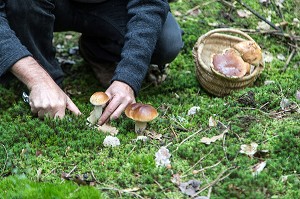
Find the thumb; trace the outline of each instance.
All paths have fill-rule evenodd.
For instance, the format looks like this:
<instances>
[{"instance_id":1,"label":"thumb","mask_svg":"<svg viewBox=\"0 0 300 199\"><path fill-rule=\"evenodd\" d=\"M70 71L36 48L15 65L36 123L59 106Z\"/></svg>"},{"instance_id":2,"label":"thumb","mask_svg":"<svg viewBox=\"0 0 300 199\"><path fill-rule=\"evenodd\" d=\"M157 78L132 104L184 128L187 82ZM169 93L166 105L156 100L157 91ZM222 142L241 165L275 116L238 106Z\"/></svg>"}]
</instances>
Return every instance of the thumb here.
<instances>
[{"instance_id":1,"label":"thumb","mask_svg":"<svg viewBox=\"0 0 300 199\"><path fill-rule=\"evenodd\" d=\"M68 96L67 99L66 108L76 115L81 115L81 113L79 109L78 108Z\"/></svg>"}]
</instances>

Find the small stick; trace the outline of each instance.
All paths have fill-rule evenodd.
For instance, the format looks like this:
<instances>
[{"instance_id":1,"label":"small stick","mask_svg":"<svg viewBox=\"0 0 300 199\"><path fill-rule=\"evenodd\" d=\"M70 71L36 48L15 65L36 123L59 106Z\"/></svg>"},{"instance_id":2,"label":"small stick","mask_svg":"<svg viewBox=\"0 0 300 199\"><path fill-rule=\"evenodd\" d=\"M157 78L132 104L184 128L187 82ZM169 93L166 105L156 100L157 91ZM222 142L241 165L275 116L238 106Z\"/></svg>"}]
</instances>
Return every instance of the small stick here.
<instances>
[{"instance_id":1,"label":"small stick","mask_svg":"<svg viewBox=\"0 0 300 199\"><path fill-rule=\"evenodd\" d=\"M175 150L173 152L177 151L180 146L185 142L200 132L201 132L202 129L201 129L197 131L191 135L186 138L181 142L179 144Z\"/></svg>"},{"instance_id":2,"label":"small stick","mask_svg":"<svg viewBox=\"0 0 300 199\"><path fill-rule=\"evenodd\" d=\"M196 173L202 172L208 169L213 168L220 164L222 161L222 160L210 166L208 166L198 170L195 170ZM180 176L183 178L187 176L188 175L182 175L184 176Z\"/></svg>"},{"instance_id":3,"label":"small stick","mask_svg":"<svg viewBox=\"0 0 300 199\"><path fill-rule=\"evenodd\" d=\"M207 194L208 199L210 198L212 190L212 186L211 186L208 191L208 196Z\"/></svg>"},{"instance_id":4,"label":"small stick","mask_svg":"<svg viewBox=\"0 0 300 199\"><path fill-rule=\"evenodd\" d=\"M276 26L271 22L259 14L254 10L246 4L243 2L241 1L243 0L238 0L238 2L252 13L259 18L265 22L269 25L276 30L280 30L278 31L283 32L281 28Z\"/></svg>"},{"instance_id":5,"label":"small stick","mask_svg":"<svg viewBox=\"0 0 300 199\"><path fill-rule=\"evenodd\" d=\"M220 2L227 6L228 6L232 9L236 7L235 5L228 2L224 0L217 0Z\"/></svg>"},{"instance_id":6,"label":"small stick","mask_svg":"<svg viewBox=\"0 0 300 199\"><path fill-rule=\"evenodd\" d=\"M202 192L208 188L212 187L214 185L220 181L221 181L226 178L233 172L236 167L233 167L229 168L221 172L217 177L217 178L210 183L205 186L196 193L193 195L191 196L194 197L198 195ZM233 169L232 171L224 176L222 175L225 173L229 170L232 169Z\"/></svg>"},{"instance_id":7,"label":"small stick","mask_svg":"<svg viewBox=\"0 0 300 199\"><path fill-rule=\"evenodd\" d=\"M272 34L276 36L282 36L286 38L290 38L288 39L295 41L300 41L300 36L296 35L292 35L285 33L283 33L277 30L262 30L246 29L238 29L244 32L253 33L268 34Z\"/></svg>"},{"instance_id":8,"label":"small stick","mask_svg":"<svg viewBox=\"0 0 300 199\"><path fill-rule=\"evenodd\" d=\"M75 165L71 171L67 174L67 177L70 177L71 173L75 172L74 171L77 167L77 165Z\"/></svg>"},{"instance_id":9,"label":"small stick","mask_svg":"<svg viewBox=\"0 0 300 199\"><path fill-rule=\"evenodd\" d=\"M144 199L143 197L136 193L130 191L117 189L118 188L103 187L98 188L96 189L103 190L110 190L117 191L119 193L120 197L122 193L126 193L131 194L139 198Z\"/></svg>"},{"instance_id":10,"label":"small stick","mask_svg":"<svg viewBox=\"0 0 300 199\"><path fill-rule=\"evenodd\" d=\"M295 54L296 53L296 49L294 47L286 62L284 67L282 68L281 72L285 72L286 71L289 64L291 60Z\"/></svg>"},{"instance_id":11,"label":"small stick","mask_svg":"<svg viewBox=\"0 0 300 199\"><path fill-rule=\"evenodd\" d=\"M211 149L210 152L201 158L191 167L182 174L183 175L188 172L192 169L198 164L205 158L212 153L213 149Z\"/></svg>"}]
</instances>

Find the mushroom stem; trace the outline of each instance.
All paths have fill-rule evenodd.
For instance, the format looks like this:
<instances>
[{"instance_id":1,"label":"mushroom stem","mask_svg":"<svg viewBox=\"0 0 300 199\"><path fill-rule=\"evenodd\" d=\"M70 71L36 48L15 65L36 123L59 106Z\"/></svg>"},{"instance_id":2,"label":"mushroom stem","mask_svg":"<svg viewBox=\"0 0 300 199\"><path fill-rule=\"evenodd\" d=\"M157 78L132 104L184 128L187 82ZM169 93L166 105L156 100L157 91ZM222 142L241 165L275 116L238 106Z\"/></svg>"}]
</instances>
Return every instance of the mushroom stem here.
<instances>
[{"instance_id":1,"label":"mushroom stem","mask_svg":"<svg viewBox=\"0 0 300 199\"><path fill-rule=\"evenodd\" d=\"M135 132L137 133L141 133L146 129L147 123L147 122L136 121L135 124Z\"/></svg>"},{"instance_id":2,"label":"mushroom stem","mask_svg":"<svg viewBox=\"0 0 300 199\"><path fill-rule=\"evenodd\" d=\"M93 111L91 113L89 117L87 118L88 122L89 122L93 125L97 123L102 114L103 108L101 105L99 106L95 106Z\"/></svg>"}]
</instances>

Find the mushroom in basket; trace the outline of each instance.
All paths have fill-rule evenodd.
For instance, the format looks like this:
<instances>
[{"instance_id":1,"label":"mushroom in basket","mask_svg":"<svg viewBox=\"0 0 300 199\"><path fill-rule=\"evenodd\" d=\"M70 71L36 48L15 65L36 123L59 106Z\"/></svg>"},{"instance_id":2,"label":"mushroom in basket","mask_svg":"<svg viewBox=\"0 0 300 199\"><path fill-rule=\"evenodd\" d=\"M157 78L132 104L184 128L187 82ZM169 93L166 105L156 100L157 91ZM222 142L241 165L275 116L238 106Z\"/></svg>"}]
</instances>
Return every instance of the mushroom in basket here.
<instances>
[{"instance_id":1,"label":"mushroom in basket","mask_svg":"<svg viewBox=\"0 0 300 199\"><path fill-rule=\"evenodd\" d=\"M257 66L262 62L262 54L261 49L258 44L254 41L251 41L247 40L238 43L233 46L240 54L243 60L248 63L252 65Z\"/></svg>"},{"instance_id":2,"label":"mushroom in basket","mask_svg":"<svg viewBox=\"0 0 300 199\"><path fill-rule=\"evenodd\" d=\"M244 61L236 50L232 48L229 48L224 50L222 54L213 54L212 57L212 63L211 67L212 71L220 75L232 78L240 78L244 76L248 73L250 73L250 64L245 62Z\"/></svg>"}]
</instances>

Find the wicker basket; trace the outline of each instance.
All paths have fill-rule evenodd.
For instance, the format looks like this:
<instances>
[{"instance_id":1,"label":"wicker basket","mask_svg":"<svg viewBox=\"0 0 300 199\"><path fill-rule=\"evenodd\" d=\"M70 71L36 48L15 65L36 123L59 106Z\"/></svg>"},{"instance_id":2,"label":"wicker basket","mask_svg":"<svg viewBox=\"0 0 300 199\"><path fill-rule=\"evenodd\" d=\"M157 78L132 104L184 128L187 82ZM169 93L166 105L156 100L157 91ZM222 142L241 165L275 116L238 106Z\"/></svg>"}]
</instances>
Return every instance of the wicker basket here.
<instances>
[{"instance_id":1,"label":"wicker basket","mask_svg":"<svg viewBox=\"0 0 300 199\"><path fill-rule=\"evenodd\" d=\"M251 74L245 76L241 78L232 78L221 75L216 73L211 70L211 58L212 54L216 54L221 53L225 49L231 47L235 44L245 40L249 40L254 41L249 35L239 30L224 28L212 30L201 36L196 43L193 49L193 54L195 62L196 68L196 75L199 82L204 89L210 93L216 96L221 97L228 95L233 92L247 87L252 85L256 79L260 74L264 68L264 64L262 62L259 66L255 67Z\"/></svg>"}]
</instances>

